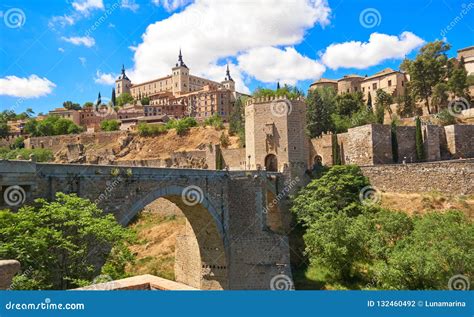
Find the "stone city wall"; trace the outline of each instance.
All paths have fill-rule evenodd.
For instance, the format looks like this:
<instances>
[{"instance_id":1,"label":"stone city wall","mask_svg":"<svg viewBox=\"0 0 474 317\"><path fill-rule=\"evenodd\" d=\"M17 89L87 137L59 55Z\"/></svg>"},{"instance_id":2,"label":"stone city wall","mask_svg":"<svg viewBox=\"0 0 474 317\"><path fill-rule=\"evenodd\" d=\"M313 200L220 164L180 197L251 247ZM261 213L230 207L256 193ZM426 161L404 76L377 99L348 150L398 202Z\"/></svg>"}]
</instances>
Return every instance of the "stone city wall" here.
<instances>
[{"instance_id":1,"label":"stone city wall","mask_svg":"<svg viewBox=\"0 0 474 317\"><path fill-rule=\"evenodd\" d=\"M447 194L459 195L463 194L468 195L474 194L474 159L468 160L459 160L424 163L365 166L361 167L363 174L368 177L372 185L378 189L386 192L417 193L430 192L434 191Z\"/></svg>"}]
</instances>

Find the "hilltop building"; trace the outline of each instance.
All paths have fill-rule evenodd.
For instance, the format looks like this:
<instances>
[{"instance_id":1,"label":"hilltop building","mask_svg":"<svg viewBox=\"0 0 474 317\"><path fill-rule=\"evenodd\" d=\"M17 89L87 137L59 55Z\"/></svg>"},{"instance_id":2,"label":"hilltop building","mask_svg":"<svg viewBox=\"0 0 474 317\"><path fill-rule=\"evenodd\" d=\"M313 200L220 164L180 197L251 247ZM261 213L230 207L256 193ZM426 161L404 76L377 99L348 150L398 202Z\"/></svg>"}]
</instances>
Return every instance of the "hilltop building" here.
<instances>
[{"instance_id":1,"label":"hilltop building","mask_svg":"<svg viewBox=\"0 0 474 317\"><path fill-rule=\"evenodd\" d=\"M468 75L474 75L474 46L469 46L471 47L464 48L457 51L458 54L457 57L458 60L461 60L462 56L464 59L465 67L468 73Z\"/></svg>"},{"instance_id":2,"label":"hilltop building","mask_svg":"<svg viewBox=\"0 0 474 317\"><path fill-rule=\"evenodd\" d=\"M127 76L123 66L121 74L116 81L116 90L117 96L123 93L130 93L135 100L139 100L145 97L150 98L150 104L143 107L145 116L153 116L166 114L179 118L185 116L192 116L199 120L202 120L216 114L220 115L225 120L229 117L233 103L240 94L235 91L235 83L230 74L228 65L223 82L217 82L190 74L190 70L184 62L182 54L180 49L177 62L171 70L171 75L166 76L142 83L133 83Z\"/></svg>"}]
</instances>

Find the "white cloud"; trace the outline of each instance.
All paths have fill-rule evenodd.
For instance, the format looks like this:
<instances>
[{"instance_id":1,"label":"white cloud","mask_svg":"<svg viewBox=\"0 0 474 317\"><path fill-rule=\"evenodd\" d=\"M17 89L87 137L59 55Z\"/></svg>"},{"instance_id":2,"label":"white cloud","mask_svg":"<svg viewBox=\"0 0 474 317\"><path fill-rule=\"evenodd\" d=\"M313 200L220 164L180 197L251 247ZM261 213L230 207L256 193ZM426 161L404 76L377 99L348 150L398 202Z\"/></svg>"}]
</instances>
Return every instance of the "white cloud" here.
<instances>
[{"instance_id":1,"label":"white cloud","mask_svg":"<svg viewBox=\"0 0 474 317\"><path fill-rule=\"evenodd\" d=\"M133 82L140 82L171 73L171 68L176 62L179 48L182 48L185 63L190 67L191 73L210 77L216 69L223 69L220 75L221 81L225 73L222 66L225 59L230 59L262 47L290 47L303 41L306 31L318 24L324 26L328 24L331 11L326 0L282 0L278 1L260 0L249 1L231 0L226 1L208 0L199 0L187 6L181 11L172 15L168 18L149 25L142 37L143 42L134 48L134 65L129 75ZM246 76L245 70L239 71L240 67L236 66L231 71L238 88L242 90L246 89L242 76ZM264 78L268 77L265 70L260 68L259 72L252 71L252 76L259 78ZM304 72L301 76L293 74L284 79L295 81L308 78ZM286 57L291 57L291 51L287 48L284 52ZM275 77L284 78L284 74L276 74ZM316 73L313 67L312 72Z\"/></svg>"},{"instance_id":2,"label":"white cloud","mask_svg":"<svg viewBox=\"0 0 474 317\"><path fill-rule=\"evenodd\" d=\"M109 73L110 74L104 73L102 73L102 72L98 70L96 73L96 77L94 79L95 82L99 84L108 85L114 85L115 83L115 81L116 75Z\"/></svg>"},{"instance_id":3,"label":"white cloud","mask_svg":"<svg viewBox=\"0 0 474 317\"><path fill-rule=\"evenodd\" d=\"M65 15L61 16L53 16L48 23L48 27L52 29L53 29L58 25L62 27L71 26L69 25L74 25L76 21L76 18L72 15Z\"/></svg>"},{"instance_id":4,"label":"white cloud","mask_svg":"<svg viewBox=\"0 0 474 317\"><path fill-rule=\"evenodd\" d=\"M61 39L74 45L83 45L87 47L91 47L95 45L95 39L89 36L84 36L86 37L68 37L70 38L62 37Z\"/></svg>"},{"instance_id":5,"label":"white cloud","mask_svg":"<svg viewBox=\"0 0 474 317\"><path fill-rule=\"evenodd\" d=\"M162 6L169 12L170 12L174 11L191 3L193 1L191 0L152 0L153 3L158 6Z\"/></svg>"},{"instance_id":6,"label":"white cloud","mask_svg":"<svg viewBox=\"0 0 474 317\"><path fill-rule=\"evenodd\" d=\"M399 36L393 36L385 34L375 33L371 34L368 42L353 41L330 45L326 50L322 56L322 60L325 65L332 69L345 68L351 68L364 69L378 64L389 59L401 59L415 49L421 46L425 42L421 38L410 32L404 32Z\"/></svg>"},{"instance_id":7,"label":"white cloud","mask_svg":"<svg viewBox=\"0 0 474 317\"><path fill-rule=\"evenodd\" d=\"M26 78L22 78L15 76L7 76L3 78L0 78L0 95L4 95L16 97L29 98L36 98L50 94L56 85L50 81L46 78L41 78L33 74Z\"/></svg>"},{"instance_id":8,"label":"white cloud","mask_svg":"<svg viewBox=\"0 0 474 317\"><path fill-rule=\"evenodd\" d=\"M64 53L65 52L64 48L60 47L58 49L59 52Z\"/></svg>"},{"instance_id":9,"label":"white cloud","mask_svg":"<svg viewBox=\"0 0 474 317\"><path fill-rule=\"evenodd\" d=\"M91 11L97 9L104 9L104 7L103 0L83 0L81 1L76 1L72 3L73 8L78 11L86 15Z\"/></svg>"},{"instance_id":10,"label":"white cloud","mask_svg":"<svg viewBox=\"0 0 474 317\"><path fill-rule=\"evenodd\" d=\"M135 12L139 9L139 5L134 1L136 0L122 0L121 4L121 8L128 9L134 12Z\"/></svg>"},{"instance_id":11,"label":"white cloud","mask_svg":"<svg viewBox=\"0 0 474 317\"><path fill-rule=\"evenodd\" d=\"M82 66L85 66L87 62L87 59L84 57L79 57L79 60Z\"/></svg>"},{"instance_id":12,"label":"white cloud","mask_svg":"<svg viewBox=\"0 0 474 317\"><path fill-rule=\"evenodd\" d=\"M263 47L250 50L237 58L241 69L251 76L262 82L270 83L280 81L278 82L295 85L298 80L302 80L320 78L326 68L322 64L307 57L303 56L292 47L286 47L283 49L272 47Z\"/></svg>"}]
</instances>

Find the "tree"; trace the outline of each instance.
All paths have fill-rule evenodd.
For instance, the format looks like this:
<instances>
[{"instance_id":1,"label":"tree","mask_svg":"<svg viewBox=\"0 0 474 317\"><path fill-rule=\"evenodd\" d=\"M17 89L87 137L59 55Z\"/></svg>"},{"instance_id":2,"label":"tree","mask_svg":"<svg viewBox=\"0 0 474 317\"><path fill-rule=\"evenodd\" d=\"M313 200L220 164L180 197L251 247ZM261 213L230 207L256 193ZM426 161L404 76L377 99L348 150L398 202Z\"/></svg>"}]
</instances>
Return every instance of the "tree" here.
<instances>
[{"instance_id":1,"label":"tree","mask_svg":"<svg viewBox=\"0 0 474 317\"><path fill-rule=\"evenodd\" d=\"M368 94L367 107L367 111L373 112L372 99L370 91Z\"/></svg>"},{"instance_id":2,"label":"tree","mask_svg":"<svg viewBox=\"0 0 474 317\"><path fill-rule=\"evenodd\" d=\"M245 120L244 111L245 97L239 97L234 103L230 114L229 123L229 135L239 135L239 142L242 147L245 145Z\"/></svg>"},{"instance_id":3,"label":"tree","mask_svg":"<svg viewBox=\"0 0 474 317\"><path fill-rule=\"evenodd\" d=\"M447 64L448 59L446 52L450 49L450 45L445 43L442 41L435 41L425 45L421 48L419 53L414 60L405 59L401 65L401 69L410 75L410 80L411 92L415 100L424 100L427 111L431 114L430 99L434 86L444 80L447 76L448 69Z\"/></svg>"},{"instance_id":4,"label":"tree","mask_svg":"<svg viewBox=\"0 0 474 317\"><path fill-rule=\"evenodd\" d=\"M80 110L81 108L80 104L76 103L74 103L71 101L67 101L63 102L63 108L70 110Z\"/></svg>"},{"instance_id":5,"label":"tree","mask_svg":"<svg viewBox=\"0 0 474 317\"><path fill-rule=\"evenodd\" d=\"M424 155L424 151L422 135L421 122L420 117L416 117L415 121L416 125L415 146L416 144L416 157L418 161L423 161L425 157Z\"/></svg>"},{"instance_id":6,"label":"tree","mask_svg":"<svg viewBox=\"0 0 474 317\"><path fill-rule=\"evenodd\" d=\"M396 163L397 163L399 158L398 151L398 146L397 131L397 127L396 120L392 120L391 125L391 140L392 152L393 162Z\"/></svg>"},{"instance_id":7,"label":"tree","mask_svg":"<svg viewBox=\"0 0 474 317\"><path fill-rule=\"evenodd\" d=\"M85 102L83 105L83 109L89 108L93 108L94 107L94 103L92 102Z\"/></svg>"},{"instance_id":8,"label":"tree","mask_svg":"<svg viewBox=\"0 0 474 317\"><path fill-rule=\"evenodd\" d=\"M361 110L364 106L364 101L362 92L356 92L354 93L347 93L341 94L336 96L335 101L335 105L337 114L341 116L345 116L350 117L354 113Z\"/></svg>"},{"instance_id":9,"label":"tree","mask_svg":"<svg viewBox=\"0 0 474 317\"><path fill-rule=\"evenodd\" d=\"M0 138L4 138L8 136L9 134L9 127L6 121L0 121Z\"/></svg>"},{"instance_id":10,"label":"tree","mask_svg":"<svg viewBox=\"0 0 474 317\"><path fill-rule=\"evenodd\" d=\"M448 83L449 90L457 97L464 97L468 96L468 74L465 65L464 57L462 57L458 65L454 67L449 76Z\"/></svg>"},{"instance_id":11,"label":"tree","mask_svg":"<svg viewBox=\"0 0 474 317\"><path fill-rule=\"evenodd\" d=\"M443 82L436 84L433 88L433 92L431 101L437 111L440 111L438 110L444 108L447 106L448 102L448 97L449 99L448 92L449 88L447 84Z\"/></svg>"},{"instance_id":12,"label":"tree","mask_svg":"<svg viewBox=\"0 0 474 317\"><path fill-rule=\"evenodd\" d=\"M99 91L98 96L98 97L96 101L96 108L98 108L102 105L101 94Z\"/></svg>"},{"instance_id":13,"label":"tree","mask_svg":"<svg viewBox=\"0 0 474 317\"><path fill-rule=\"evenodd\" d=\"M121 93L116 99L116 106L122 107L126 104L131 103L134 101L133 97L128 93Z\"/></svg>"},{"instance_id":14,"label":"tree","mask_svg":"<svg viewBox=\"0 0 474 317\"><path fill-rule=\"evenodd\" d=\"M112 89L111 102L113 107L117 106L116 105L116 95L115 88Z\"/></svg>"},{"instance_id":15,"label":"tree","mask_svg":"<svg viewBox=\"0 0 474 317\"><path fill-rule=\"evenodd\" d=\"M80 198L73 194L69 195L57 193L54 201L48 202L43 199L36 200L34 206L22 206L18 212L14 213L7 210L0 211L0 258L10 258L19 260L23 268L28 268L28 273L13 281L17 289L53 289L62 290L78 287L91 282L99 273L95 266L99 263L104 262L110 254L117 257L122 267L133 258L128 248L120 248L124 243L132 238L131 232L117 223L113 215L105 213L87 199ZM120 252L110 253L111 248ZM115 275L111 278L120 278Z\"/></svg>"},{"instance_id":16,"label":"tree","mask_svg":"<svg viewBox=\"0 0 474 317\"><path fill-rule=\"evenodd\" d=\"M401 117L411 117L415 115L416 113L416 103L410 91L410 88L409 83L407 83L404 95L400 97L399 98L397 112L400 116Z\"/></svg>"},{"instance_id":17,"label":"tree","mask_svg":"<svg viewBox=\"0 0 474 317\"><path fill-rule=\"evenodd\" d=\"M220 144L223 148L227 148L229 146L230 142L229 136L224 132L222 132L220 136L219 142L220 140Z\"/></svg>"},{"instance_id":18,"label":"tree","mask_svg":"<svg viewBox=\"0 0 474 317\"><path fill-rule=\"evenodd\" d=\"M390 106L393 102L393 97L382 89L378 89L376 92L376 112L377 122L383 125L384 119L385 109L391 116L393 113Z\"/></svg>"},{"instance_id":19,"label":"tree","mask_svg":"<svg viewBox=\"0 0 474 317\"><path fill-rule=\"evenodd\" d=\"M340 148L337 136L338 135L334 133L331 137L332 137L332 155L333 165L341 165L341 157Z\"/></svg>"},{"instance_id":20,"label":"tree","mask_svg":"<svg viewBox=\"0 0 474 317\"><path fill-rule=\"evenodd\" d=\"M320 136L324 133L335 130L331 117L335 110L334 105L336 94L335 89L328 87L320 88L310 91L306 100L307 108L306 116L307 116L306 130L308 135L312 138Z\"/></svg>"},{"instance_id":21,"label":"tree","mask_svg":"<svg viewBox=\"0 0 474 317\"><path fill-rule=\"evenodd\" d=\"M467 276L474 276L474 244L473 240L474 232L474 224L460 211L449 211L443 213L431 212L422 216L415 216L412 221L413 229L395 244L386 262L382 262L376 270L379 282L379 287L386 289L408 289L412 290L429 289L439 290L448 289L448 280L455 275L460 274Z\"/></svg>"},{"instance_id":22,"label":"tree","mask_svg":"<svg viewBox=\"0 0 474 317\"><path fill-rule=\"evenodd\" d=\"M120 123L116 120L112 119L110 120L103 120L100 125L101 130L104 131L118 131L120 127Z\"/></svg>"},{"instance_id":23,"label":"tree","mask_svg":"<svg viewBox=\"0 0 474 317\"><path fill-rule=\"evenodd\" d=\"M56 116L49 116L43 120L39 121L35 119L28 120L25 124L24 131L34 136L47 136L69 134L74 134L82 132L83 128L76 125L70 120Z\"/></svg>"},{"instance_id":24,"label":"tree","mask_svg":"<svg viewBox=\"0 0 474 317\"><path fill-rule=\"evenodd\" d=\"M140 99L142 105L149 105L150 103L150 98L148 97L142 97L141 100Z\"/></svg>"}]
</instances>

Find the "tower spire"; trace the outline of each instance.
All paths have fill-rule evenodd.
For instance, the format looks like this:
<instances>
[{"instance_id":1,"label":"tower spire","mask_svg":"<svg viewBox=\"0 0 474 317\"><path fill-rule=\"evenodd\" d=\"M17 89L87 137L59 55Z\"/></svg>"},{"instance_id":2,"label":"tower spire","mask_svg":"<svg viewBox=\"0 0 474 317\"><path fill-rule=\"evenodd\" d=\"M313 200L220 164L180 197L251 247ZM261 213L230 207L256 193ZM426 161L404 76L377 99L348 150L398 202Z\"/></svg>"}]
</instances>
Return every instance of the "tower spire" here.
<instances>
[{"instance_id":1,"label":"tower spire","mask_svg":"<svg viewBox=\"0 0 474 317\"><path fill-rule=\"evenodd\" d=\"M231 77L229 68L229 64L227 62L226 75L225 80L228 81L233 81L232 77Z\"/></svg>"},{"instance_id":2,"label":"tower spire","mask_svg":"<svg viewBox=\"0 0 474 317\"><path fill-rule=\"evenodd\" d=\"M178 64L177 62L176 67L184 67L188 68L187 67L183 60L181 48L179 50L178 60Z\"/></svg>"}]
</instances>

